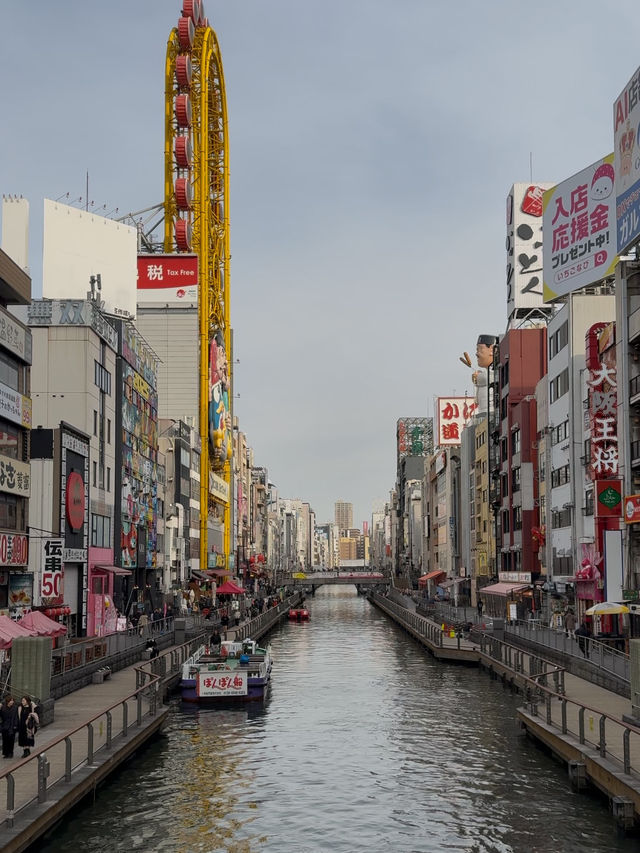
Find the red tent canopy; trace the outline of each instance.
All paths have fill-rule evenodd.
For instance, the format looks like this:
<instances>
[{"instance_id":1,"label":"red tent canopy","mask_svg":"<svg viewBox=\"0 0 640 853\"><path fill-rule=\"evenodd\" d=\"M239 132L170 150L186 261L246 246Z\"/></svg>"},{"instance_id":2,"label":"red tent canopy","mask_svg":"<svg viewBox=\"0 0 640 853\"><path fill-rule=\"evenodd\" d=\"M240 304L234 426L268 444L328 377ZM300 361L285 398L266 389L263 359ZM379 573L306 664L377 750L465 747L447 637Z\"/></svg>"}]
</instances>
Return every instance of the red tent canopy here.
<instances>
[{"instance_id":1,"label":"red tent canopy","mask_svg":"<svg viewBox=\"0 0 640 853\"><path fill-rule=\"evenodd\" d=\"M17 637L30 636L35 636L35 632L4 615L0 615L0 649L6 649L11 647L13 639Z\"/></svg>"},{"instance_id":2,"label":"red tent canopy","mask_svg":"<svg viewBox=\"0 0 640 853\"><path fill-rule=\"evenodd\" d=\"M244 593L244 589L238 586L231 581L227 581L221 585L216 588L216 594L240 594Z\"/></svg>"},{"instance_id":3,"label":"red tent canopy","mask_svg":"<svg viewBox=\"0 0 640 853\"><path fill-rule=\"evenodd\" d=\"M21 618L19 625L31 630L39 636L57 637L66 634L67 630L64 625L51 619L43 613L39 611L31 611Z\"/></svg>"}]
</instances>

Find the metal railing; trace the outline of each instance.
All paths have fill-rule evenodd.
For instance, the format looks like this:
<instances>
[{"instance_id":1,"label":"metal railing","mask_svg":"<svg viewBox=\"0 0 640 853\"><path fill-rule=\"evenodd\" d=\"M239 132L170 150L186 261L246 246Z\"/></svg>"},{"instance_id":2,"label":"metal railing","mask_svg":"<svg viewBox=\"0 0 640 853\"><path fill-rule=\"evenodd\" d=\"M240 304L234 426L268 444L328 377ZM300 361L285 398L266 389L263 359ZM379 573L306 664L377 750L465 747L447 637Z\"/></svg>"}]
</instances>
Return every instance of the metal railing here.
<instances>
[{"instance_id":1,"label":"metal railing","mask_svg":"<svg viewBox=\"0 0 640 853\"><path fill-rule=\"evenodd\" d=\"M567 635L566 631L550 628L541 623L517 620L505 624L505 634L515 636L587 662L625 682L630 683L630 665L629 656L623 651L617 650L591 637L583 638L585 652L583 652L579 642L575 637Z\"/></svg>"},{"instance_id":2,"label":"metal railing","mask_svg":"<svg viewBox=\"0 0 640 853\"><path fill-rule=\"evenodd\" d=\"M97 662L101 663L104 659L136 647L143 646L149 637L159 637L173 632L175 620L171 617L153 622L141 628L133 628L108 634L101 637L84 638L75 642L71 641L65 643L52 651L52 676L60 675L73 669L77 669Z\"/></svg>"},{"instance_id":3,"label":"metal railing","mask_svg":"<svg viewBox=\"0 0 640 853\"><path fill-rule=\"evenodd\" d=\"M562 669L544 661L548 669L540 673L523 672L522 677L526 685L525 693L528 709L532 716L543 716L548 725L563 735L570 735L576 738L580 746L592 747L603 758L607 758L617 765L624 774L640 777L640 728L625 722L614 715L567 697L564 691L564 681L560 681ZM480 641L482 653L506 665L511 658L513 670L519 660L524 667L524 658L536 657L503 641L484 635ZM547 683L550 674L554 681L553 690Z\"/></svg>"},{"instance_id":4,"label":"metal railing","mask_svg":"<svg viewBox=\"0 0 640 853\"><path fill-rule=\"evenodd\" d=\"M386 596L373 592L370 598L383 609L397 617L399 621L408 626L420 636L429 641L432 645L442 648L444 643L443 633L439 625L436 625L423 616L415 612L404 607L396 601ZM457 636L457 642L459 649L461 637Z\"/></svg>"},{"instance_id":5,"label":"metal railing","mask_svg":"<svg viewBox=\"0 0 640 853\"><path fill-rule=\"evenodd\" d=\"M0 826L13 827L16 815L34 802L46 803L49 789L59 781L71 782L73 772L83 765L92 767L100 753L107 754L118 746L119 739L125 738L133 727L141 728L144 720L155 718L162 698L160 688L164 676L168 674L168 660L171 672L177 671L202 640L199 636L153 660L136 665L136 689L120 700L95 714L83 724L39 748L34 749L30 756L22 759L8 770L0 773L0 783L6 786L5 809L0 808Z\"/></svg>"},{"instance_id":6,"label":"metal railing","mask_svg":"<svg viewBox=\"0 0 640 853\"><path fill-rule=\"evenodd\" d=\"M302 599L302 593L294 593L293 595L281 602L276 606L267 609L262 613L234 629L234 638L239 641L249 638L254 638L259 637L274 624L279 620L281 616Z\"/></svg>"}]
</instances>

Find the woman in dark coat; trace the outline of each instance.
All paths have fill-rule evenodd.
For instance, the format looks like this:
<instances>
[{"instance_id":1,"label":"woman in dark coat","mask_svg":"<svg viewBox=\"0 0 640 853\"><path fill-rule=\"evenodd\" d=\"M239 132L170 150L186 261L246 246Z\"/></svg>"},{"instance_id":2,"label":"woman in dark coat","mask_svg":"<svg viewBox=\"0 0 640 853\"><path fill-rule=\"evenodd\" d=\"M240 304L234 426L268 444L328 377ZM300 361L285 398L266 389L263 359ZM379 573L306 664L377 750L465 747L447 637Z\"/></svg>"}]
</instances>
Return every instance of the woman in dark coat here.
<instances>
[{"instance_id":1,"label":"woman in dark coat","mask_svg":"<svg viewBox=\"0 0 640 853\"><path fill-rule=\"evenodd\" d=\"M23 749L23 758L30 755L30 748L35 745L35 736L39 723L35 705L31 700L29 696L26 695L21 698L21 703L17 710L18 718L18 743Z\"/></svg>"},{"instance_id":2,"label":"woman in dark coat","mask_svg":"<svg viewBox=\"0 0 640 853\"><path fill-rule=\"evenodd\" d=\"M0 730L2 737L2 747L3 757L8 759L13 758L15 740L15 736L18 728L18 711L13 698L11 695L6 695L0 710Z\"/></svg>"}]
</instances>

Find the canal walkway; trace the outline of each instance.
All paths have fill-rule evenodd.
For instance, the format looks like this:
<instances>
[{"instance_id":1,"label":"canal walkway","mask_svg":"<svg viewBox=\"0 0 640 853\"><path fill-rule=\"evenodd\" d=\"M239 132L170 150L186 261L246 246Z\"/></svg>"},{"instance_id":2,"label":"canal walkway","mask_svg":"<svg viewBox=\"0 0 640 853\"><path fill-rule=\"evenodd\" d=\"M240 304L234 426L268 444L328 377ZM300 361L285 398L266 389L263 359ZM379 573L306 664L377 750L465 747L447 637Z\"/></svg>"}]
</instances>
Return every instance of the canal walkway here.
<instances>
[{"instance_id":1,"label":"canal walkway","mask_svg":"<svg viewBox=\"0 0 640 853\"><path fill-rule=\"evenodd\" d=\"M22 759L22 749L16 744L13 760L4 760L0 765L0 850L4 853L17 853L26 849L58 822L65 813L99 785L115 769L130 758L147 740L160 732L169 711L162 704L163 695L177 682L183 663L210 634L215 625L205 623L191 625L191 633L198 632L190 641L164 649L156 659L139 661L125 668L109 673L101 683L92 683L56 700L54 721L39 730L30 756ZM283 617L290 605L300 600L300 593L295 593L291 598L257 617L228 628L224 635L230 640L261 636Z\"/></svg>"},{"instance_id":2,"label":"canal walkway","mask_svg":"<svg viewBox=\"0 0 640 853\"><path fill-rule=\"evenodd\" d=\"M591 680L573 674L564 666L546 656L537 648L526 649L511 642L509 637L495 636L476 624L464 640L456 636L457 660L480 665L503 683L521 691L526 703L518 712L518 719L524 729L566 763L572 784L578 789L593 785L608 797L614 817L621 828L628 829L640 822L640 722L633 719L630 699ZM382 609L441 660L455 660L448 652L442 624L423 615L412 598L393 590L389 596L371 595L371 602Z\"/></svg>"}]
</instances>

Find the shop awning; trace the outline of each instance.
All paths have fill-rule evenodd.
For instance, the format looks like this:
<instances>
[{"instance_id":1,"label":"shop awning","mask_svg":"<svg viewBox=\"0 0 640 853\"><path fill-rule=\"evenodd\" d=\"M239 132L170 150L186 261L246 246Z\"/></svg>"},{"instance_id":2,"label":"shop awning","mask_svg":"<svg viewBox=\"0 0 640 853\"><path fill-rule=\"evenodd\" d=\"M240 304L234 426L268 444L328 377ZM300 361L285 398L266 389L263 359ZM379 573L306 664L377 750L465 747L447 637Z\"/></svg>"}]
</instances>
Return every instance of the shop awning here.
<instances>
[{"instance_id":1,"label":"shop awning","mask_svg":"<svg viewBox=\"0 0 640 853\"><path fill-rule=\"evenodd\" d=\"M207 569L207 575L215 577L223 577L231 573L229 569L216 568L214 569Z\"/></svg>"},{"instance_id":2,"label":"shop awning","mask_svg":"<svg viewBox=\"0 0 640 853\"><path fill-rule=\"evenodd\" d=\"M435 570L422 576L418 579L418 583L419 587L426 587L428 580L434 580L437 578L442 578L446 577L446 572L439 570Z\"/></svg>"},{"instance_id":3,"label":"shop awning","mask_svg":"<svg viewBox=\"0 0 640 853\"><path fill-rule=\"evenodd\" d=\"M93 568L100 570L112 573L112 574L122 576L131 576L132 572L129 570L118 566L110 565L97 565Z\"/></svg>"},{"instance_id":4,"label":"shop awning","mask_svg":"<svg viewBox=\"0 0 640 853\"><path fill-rule=\"evenodd\" d=\"M460 577L460 578L449 579L442 582L438 585L445 589L461 583L469 579Z\"/></svg>"},{"instance_id":5,"label":"shop awning","mask_svg":"<svg viewBox=\"0 0 640 853\"><path fill-rule=\"evenodd\" d=\"M198 570L192 568L191 573L192 578L203 581L210 582L212 579L208 573Z\"/></svg>"},{"instance_id":6,"label":"shop awning","mask_svg":"<svg viewBox=\"0 0 640 853\"><path fill-rule=\"evenodd\" d=\"M486 586L478 590L481 595L484 594L497 595L507 597L509 594L518 592L529 588L531 584L508 583L504 582Z\"/></svg>"}]
</instances>

